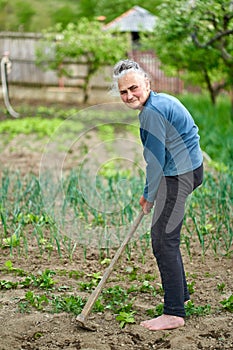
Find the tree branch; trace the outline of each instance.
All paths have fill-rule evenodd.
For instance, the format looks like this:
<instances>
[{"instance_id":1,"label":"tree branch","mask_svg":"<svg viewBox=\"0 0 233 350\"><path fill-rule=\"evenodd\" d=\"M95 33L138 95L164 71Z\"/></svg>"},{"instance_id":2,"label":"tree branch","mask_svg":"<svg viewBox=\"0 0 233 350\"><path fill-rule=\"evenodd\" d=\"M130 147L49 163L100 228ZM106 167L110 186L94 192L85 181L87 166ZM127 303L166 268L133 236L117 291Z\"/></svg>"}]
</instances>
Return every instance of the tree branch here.
<instances>
[{"instance_id":1,"label":"tree branch","mask_svg":"<svg viewBox=\"0 0 233 350\"><path fill-rule=\"evenodd\" d=\"M231 34L233 34L233 29L230 29L223 32L220 32L218 33L208 41L207 42L203 44L199 42L196 31L192 33L191 32L191 37L196 46L200 48L205 48L217 41L221 39L222 37L227 36Z\"/></svg>"},{"instance_id":2,"label":"tree branch","mask_svg":"<svg viewBox=\"0 0 233 350\"><path fill-rule=\"evenodd\" d=\"M222 46L221 51L223 60L227 63L230 61L232 61L233 64L233 56L227 52L227 50L223 47Z\"/></svg>"}]
</instances>

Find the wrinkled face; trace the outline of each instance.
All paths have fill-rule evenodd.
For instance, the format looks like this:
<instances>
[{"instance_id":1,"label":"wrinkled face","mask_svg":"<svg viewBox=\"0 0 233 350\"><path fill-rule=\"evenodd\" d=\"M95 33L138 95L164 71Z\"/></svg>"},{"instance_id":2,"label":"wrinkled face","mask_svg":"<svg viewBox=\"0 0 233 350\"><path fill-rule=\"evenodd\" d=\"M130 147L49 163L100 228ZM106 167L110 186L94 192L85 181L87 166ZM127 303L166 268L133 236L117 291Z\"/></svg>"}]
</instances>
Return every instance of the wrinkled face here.
<instances>
[{"instance_id":1,"label":"wrinkled face","mask_svg":"<svg viewBox=\"0 0 233 350\"><path fill-rule=\"evenodd\" d=\"M147 77L146 79L142 74L134 72L130 72L125 74L121 77L119 78L118 83L118 87L122 101L130 108L133 109L137 109L141 110L142 109L144 104L148 98L150 93L150 83Z\"/></svg>"}]
</instances>

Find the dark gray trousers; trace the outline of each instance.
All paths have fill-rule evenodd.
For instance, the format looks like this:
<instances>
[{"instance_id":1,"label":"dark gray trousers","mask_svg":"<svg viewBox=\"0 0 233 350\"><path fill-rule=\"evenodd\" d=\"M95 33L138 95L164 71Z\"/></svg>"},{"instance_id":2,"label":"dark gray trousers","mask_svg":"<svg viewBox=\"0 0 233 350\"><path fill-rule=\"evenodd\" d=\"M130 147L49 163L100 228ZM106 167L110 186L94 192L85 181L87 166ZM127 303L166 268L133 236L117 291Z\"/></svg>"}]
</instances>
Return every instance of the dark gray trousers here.
<instances>
[{"instance_id":1,"label":"dark gray trousers","mask_svg":"<svg viewBox=\"0 0 233 350\"><path fill-rule=\"evenodd\" d=\"M180 175L162 177L156 198L154 213L152 222L151 233L153 252L157 262L161 277L162 284L164 291L164 314L185 317L184 301L190 300L180 249L180 233L183 221L185 209L185 205L188 195L203 182L203 165L193 171Z\"/></svg>"}]
</instances>

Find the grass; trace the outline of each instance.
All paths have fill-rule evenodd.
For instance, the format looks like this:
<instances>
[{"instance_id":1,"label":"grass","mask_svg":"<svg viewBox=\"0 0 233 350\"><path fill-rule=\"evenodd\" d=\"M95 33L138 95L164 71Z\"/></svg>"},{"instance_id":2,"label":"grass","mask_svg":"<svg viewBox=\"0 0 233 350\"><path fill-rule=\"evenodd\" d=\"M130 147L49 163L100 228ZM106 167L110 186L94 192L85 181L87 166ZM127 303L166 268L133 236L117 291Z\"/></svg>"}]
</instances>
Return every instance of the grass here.
<instances>
[{"instance_id":1,"label":"grass","mask_svg":"<svg viewBox=\"0 0 233 350\"><path fill-rule=\"evenodd\" d=\"M231 106L230 99L223 95L218 98L218 102L215 106L211 104L208 98L205 94L201 95L194 94L180 95L181 100L191 113L195 120L199 128L201 139L201 147L213 160L219 163L230 164L232 165L233 161L233 140L232 136L233 132L233 120L231 116Z\"/></svg>"}]
</instances>

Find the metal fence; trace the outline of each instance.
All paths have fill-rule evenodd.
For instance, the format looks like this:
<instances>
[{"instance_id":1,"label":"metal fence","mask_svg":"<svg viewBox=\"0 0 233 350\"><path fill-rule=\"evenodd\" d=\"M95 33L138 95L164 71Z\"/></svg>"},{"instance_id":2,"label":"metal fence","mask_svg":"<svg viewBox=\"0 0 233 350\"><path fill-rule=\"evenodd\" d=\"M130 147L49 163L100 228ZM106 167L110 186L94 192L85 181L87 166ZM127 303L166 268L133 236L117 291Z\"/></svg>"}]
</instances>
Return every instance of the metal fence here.
<instances>
[{"instance_id":1,"label":"metal fence","mask_svg":"<svg viewBox=\"0 0 233 350\"><path fill-rule=\"evenodd\" d=\"M141 52L133 49L132 54L133 59L138 62L141 66L150 76L152 89L156 90L158 92L164 91L176 94L182 93L184 89L184 85L182 81L178 75L178 73L176 77L167 77L161 68L161 64L159 60L156 56L153 51Z\"/></svg>"}]
</instances>

